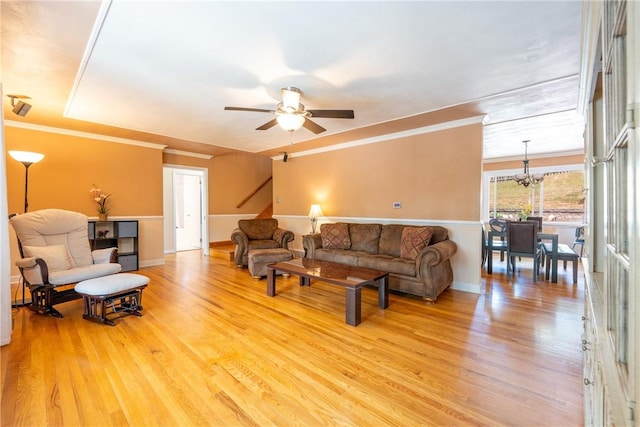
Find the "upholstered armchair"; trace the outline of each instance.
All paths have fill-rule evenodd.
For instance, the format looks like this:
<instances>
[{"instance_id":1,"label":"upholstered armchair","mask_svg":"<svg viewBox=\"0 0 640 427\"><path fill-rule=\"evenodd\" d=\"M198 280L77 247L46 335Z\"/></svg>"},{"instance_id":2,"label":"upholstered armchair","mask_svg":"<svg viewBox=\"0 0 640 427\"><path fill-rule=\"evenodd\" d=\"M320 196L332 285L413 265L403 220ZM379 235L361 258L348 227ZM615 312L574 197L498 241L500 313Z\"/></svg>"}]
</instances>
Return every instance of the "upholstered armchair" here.
<instances>
[{"instance_id":1,"label":"upholstered armchair","mask_svg":"<svg viewBox=\"0 0 640 427\"><path fill-rule=\"evenodd\" d=\"M36 312L62 318L62 314L52 307L57 304L81 298L70 285L89 279L115 274L121 270L120 264L115 263L118 248L106 248L92 251L88 239L88 219L86 215L75 212L57 209L47 209L11 216L9 221L16 233L21 259L15 262L21 273L25 286L29 287L32 301L29 308Z\"/></svg>"},{"instance_id":2,"label":"upholstered armchair","mask_svg":"<svg viewBox=\"0 0 640 427\"><path fill-rule=\"evenodd\" d=\"M288 243L294 239L294 232L279 228L277 219L270 218L257 218L255 219L246 219L238 221L238 228L234 229L231 236L231 240L236 244L235 257L235 264L239 267L244 267L248 266L248 251L254 249L266 249L281 248L288 249Z\"/></svg>"}]
</instances>

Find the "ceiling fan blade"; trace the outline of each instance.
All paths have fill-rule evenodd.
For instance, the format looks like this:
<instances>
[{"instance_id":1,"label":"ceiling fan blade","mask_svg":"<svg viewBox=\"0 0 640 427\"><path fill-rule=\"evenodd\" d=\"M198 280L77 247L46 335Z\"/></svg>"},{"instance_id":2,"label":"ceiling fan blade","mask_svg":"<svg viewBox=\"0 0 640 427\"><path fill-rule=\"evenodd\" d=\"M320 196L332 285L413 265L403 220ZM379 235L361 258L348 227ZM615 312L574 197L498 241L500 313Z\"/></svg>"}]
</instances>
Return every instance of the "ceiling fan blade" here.
<instances>
[{"instance_id":1,"label":"ceiling fan blade","mask_svg":"<svg viewBox=\"0 0 640 427\"><path fill-rule=\"evenodd\" d=\"M229 106L223 108L225 109L223 110L238 111L260 112L272 113L276 113L275 112L274 110L262 109L253 108L237 107L227 107Z\"/></svg>"},{"instance_id":2,"label":"ceiling fan blade","mask_svg":"<svg viewBox=\"0 0 640 427\"><path fill-rule=\"evenodd\" d=\"M326 131L326 129L316 123L312 121L308 118L306 118L303 124L304 127L312 132L316 134Z\"/></svg>"},{"instance_id":3,"label":"ceiling fan blade","mask_svg":"<svg viewBox=\"0 0 640 427\"><path fill-rule=\"evenodd\" d=\"M326 118L335 118L354 119L354 110L307 110L313 117Z\"/></svg>"},{"instance_id":4,"label":"ceiling fan blade","mask_svg":"<svg viewBox=\"0 0 640 427\"><path fill-rule=\"evenodd\" d=\"M267 130L271 128L277 124L277 118L274 118L274 119L268 122L257 128L255 129L258 130Z\"/></svg>"}]
</instances>

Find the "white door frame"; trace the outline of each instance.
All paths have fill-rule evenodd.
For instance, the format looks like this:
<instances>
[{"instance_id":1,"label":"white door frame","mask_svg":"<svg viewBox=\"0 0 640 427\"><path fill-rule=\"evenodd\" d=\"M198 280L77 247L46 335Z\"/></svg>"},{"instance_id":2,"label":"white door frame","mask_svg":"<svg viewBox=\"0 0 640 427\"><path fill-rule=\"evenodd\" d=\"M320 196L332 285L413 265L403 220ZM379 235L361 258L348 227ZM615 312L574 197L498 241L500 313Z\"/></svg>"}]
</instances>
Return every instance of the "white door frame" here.
<instances>
[{"instance_id":1,"label":"white door frame","mask_svg":"<svg viewBox=\"0 0 640 427\"><path fill-rule=\"evenodd\" d=\"M209 240L208 217L208 169L204 168L167 164L163 164L163 171L167 172L171 172L171 177L175 171L186 174L200 175L202 179L201 192L201 210L200 214L201 222L201 248L203 256L209 256ZM165 236L168 236L168 230L171 230L172 243L168 245L165 240L165 253L171 253L176 251L175 230L175 220L174 203L175 197L172 179L168 180L166 174L163 174L164 202L164 214Z\"/></svg>"}]
</instances>

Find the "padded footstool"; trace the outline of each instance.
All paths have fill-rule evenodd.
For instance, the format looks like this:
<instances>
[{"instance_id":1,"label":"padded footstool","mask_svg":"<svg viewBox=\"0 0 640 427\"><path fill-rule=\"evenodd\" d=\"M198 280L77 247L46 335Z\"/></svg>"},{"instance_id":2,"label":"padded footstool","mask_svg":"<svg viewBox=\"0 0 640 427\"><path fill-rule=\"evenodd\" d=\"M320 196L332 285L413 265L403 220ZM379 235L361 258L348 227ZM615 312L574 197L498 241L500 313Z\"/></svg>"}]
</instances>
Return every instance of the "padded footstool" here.
<instances>
[{"instance_id":1,"label":"padded footstool","mask_svg":"<svg viewBox=\"0 0 640 427\"><path fill-rule=\"evenodd\" d=\"M248 254L248 267L251 275L255 278L267 276L267 265L283 261L287 261L293 258L292 254L289 250L281 248L277 248L275 249L264 249L250 250Z\"/></svg>"},{"instance_id":2,"label":"padded footstool","mask_svg":"<svg viewBox=\"0 0 640 427\"><path fill-rule=\"evenodd\" d=\"M113 321L107 318L107 314L120 313L142 316L141 309L142 291L150 281L148 277L137 274L127 273L120 273L112 275L82 281L75 285L75 291L83 297L84 319L112 326L116 325Z\"/></svg>"}]
</instances>

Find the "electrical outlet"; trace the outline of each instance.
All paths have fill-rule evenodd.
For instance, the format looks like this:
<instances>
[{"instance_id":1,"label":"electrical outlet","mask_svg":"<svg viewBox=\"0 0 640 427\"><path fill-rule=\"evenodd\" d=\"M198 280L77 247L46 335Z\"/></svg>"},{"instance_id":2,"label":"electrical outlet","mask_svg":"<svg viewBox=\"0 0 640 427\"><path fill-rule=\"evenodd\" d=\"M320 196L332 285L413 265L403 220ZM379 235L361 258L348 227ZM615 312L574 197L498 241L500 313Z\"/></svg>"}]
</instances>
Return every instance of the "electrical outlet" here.
<instances>
[{"instance_id":1,"label":"electrical outlet","mask_svg":"<svg viewBox=\"0 0 640 427\"><path fill-rule=\"evenodd\" d=\"M393 208L396 209L400 209L402 206L401 202L393 202Z\"/></svg>"}]
</instances>

